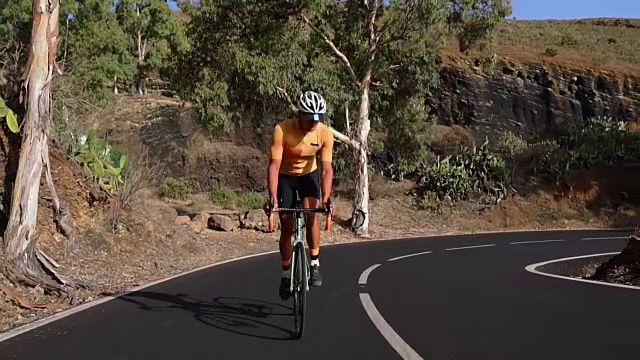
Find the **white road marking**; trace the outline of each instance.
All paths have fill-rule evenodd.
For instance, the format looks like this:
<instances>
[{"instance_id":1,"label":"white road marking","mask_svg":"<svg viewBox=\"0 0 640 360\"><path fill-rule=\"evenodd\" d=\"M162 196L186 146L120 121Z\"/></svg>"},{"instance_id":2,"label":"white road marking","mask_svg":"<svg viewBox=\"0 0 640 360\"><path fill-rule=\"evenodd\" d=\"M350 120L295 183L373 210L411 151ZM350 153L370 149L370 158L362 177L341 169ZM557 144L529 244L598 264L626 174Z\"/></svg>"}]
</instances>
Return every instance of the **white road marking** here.
<instances>
[{"instance_id":1,"label":"white road marking","mask_svg":"<svg viewBox=\"0 0 640 360\"><path fill-rule=\"evenodd\" d=\"M487 244L485 245L468 246L466 247L448 248L444 250L448 251L459 250L476 248L489 247L495 246L495 244Z\"/></svg>"},{"instance_id":2,"label":"white road marking","mask_svg":"<svg viewBox=\"0 0 640 360\"><path fill-rule=\"evenodd\" d=\"M614 240L627 239L630 237L628 236L624 237L598 237L582 238L582 240Z\"/></svg>"},{"instance_id":3,"label":"white road marking","mask_svg":"<svg viewBox=\"0 0 640 360\"><path fill-rule=\"evenodd\" d=\"M366 285L367 283L369 274L374 270L382 264L376 264L371 266L361 273L361 274L358 281L359 285Z\"/></svg>"},{"instance_id":4,"label":"white road marking","mask_svg":"<svg viewBox=\"0 0 640 360\"><path fill-rule=\"evenodd\" d=\"M390 262L406 258L416 256L433 253L431 252L433 251L424 251L426 252L422 252L411 254L406 255L393 258L386 260Z\"/></svg>"},{"instance_id":5,"label":"white road marking","mask_svg":"<svg viewBox=\"0 0 640 360\"><path fill-rule=\"evenodd\" d=\"M526 270L532 273L540 275L562 279L566 280L570 280L594 284L607 286L624 288L629 289L640 290L640 287L636 286L620 284L577 278L553 274L545 273L537 270L538 267L548 264L558 262L569 260L592 257L610 255L615 255L621 252L612 252L610 253L604 253L587 255L571 257L564 258L551 260L534 264L529 265L525 267Z\"/></svg>"},{"instance_id":6,"label":"white road marking","mask_svg":"<svg viewBox=\"0 0 640 360\"><path fill-rule=\"evenodd\" d=\"M366 312L376 327L387 341L400 356L404 359L424 359L401 338L385 320L375 306L369 294L365 293L360 293L360 300Z\"/></svg>"},{"instance_id":7,"label":"white road marking","mask_svg":"<svg viewBox=\"0 0 640 360\"><path fill-rule=\"evenodd\" d=\"M538 243L555 242L561 242L566 241L563 239L559 239L555 240L544 240L530 241L512 242L510 243L511 245L524 244Z\"/></svg>"}]
</instances>

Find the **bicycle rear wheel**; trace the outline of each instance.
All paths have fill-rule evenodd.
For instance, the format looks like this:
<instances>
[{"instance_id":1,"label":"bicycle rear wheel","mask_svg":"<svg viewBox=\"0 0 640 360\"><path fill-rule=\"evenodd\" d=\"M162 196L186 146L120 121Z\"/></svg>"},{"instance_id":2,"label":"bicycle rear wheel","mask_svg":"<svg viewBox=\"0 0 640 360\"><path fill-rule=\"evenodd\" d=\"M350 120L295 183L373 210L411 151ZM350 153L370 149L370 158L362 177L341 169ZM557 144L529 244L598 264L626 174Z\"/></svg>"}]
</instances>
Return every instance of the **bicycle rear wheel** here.
<instances>
[{"instance_id":1,"label":"bicycle rear wheel","mask_svg":"<svg viewBox=\"0 0 640 360\"><path fill-rule=\"evenodd\" d=\"M304 324L306 309L306 289L307 275L305 269L304 255L305 257L304 247L302 243L297 243L294 248L294 256L295 260L293 277L294 285L293 293L294 301L294 314L295 334L297 339L302 337L304 330Z\"/></svg>"}]
</instances>

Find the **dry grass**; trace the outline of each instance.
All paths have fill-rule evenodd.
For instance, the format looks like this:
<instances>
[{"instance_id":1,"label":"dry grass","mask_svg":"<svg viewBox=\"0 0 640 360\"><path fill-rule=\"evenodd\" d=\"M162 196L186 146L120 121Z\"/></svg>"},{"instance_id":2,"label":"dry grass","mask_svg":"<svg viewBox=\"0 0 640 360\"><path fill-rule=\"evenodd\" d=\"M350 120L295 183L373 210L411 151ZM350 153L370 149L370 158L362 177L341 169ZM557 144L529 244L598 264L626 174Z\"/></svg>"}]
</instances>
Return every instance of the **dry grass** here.
<instances>
[{"instance_id":1,"label":"dry grass","mask_svg":"<svg viewBox=\"0 0 640 360\"><path fill-rule=\"evenodd\" d=\"M502 57L507 57L527 61L536 60L553 64L577 67L588 67L600 70L609 70L631 75L640 75L640 19L581 19L579 20L506 20L497 27L494 39L495 53ZM449 55L457 54L456 43L451 43L444 52ZM554 56L544 55L555 52Z\"/></svg>"}]
</instances>

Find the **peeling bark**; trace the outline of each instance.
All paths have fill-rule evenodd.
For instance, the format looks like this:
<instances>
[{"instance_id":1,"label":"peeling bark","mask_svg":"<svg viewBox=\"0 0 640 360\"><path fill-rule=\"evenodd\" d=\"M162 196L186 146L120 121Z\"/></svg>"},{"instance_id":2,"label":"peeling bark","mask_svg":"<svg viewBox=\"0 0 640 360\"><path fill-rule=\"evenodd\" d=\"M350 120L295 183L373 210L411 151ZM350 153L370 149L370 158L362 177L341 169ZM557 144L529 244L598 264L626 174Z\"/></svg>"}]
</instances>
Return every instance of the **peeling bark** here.
<instances>
[{"instance_id":1,"label":"peeling bark","mask_svg":"<svg viewBox=\"0 0 640 360\"><path fill-rule=\"evenodd\" d=\"M358 117L357 141L360 146L354 149L356 156L355 195L352 217L352 229L357 235L364 236L369 236L369 189L368 166L368 143L367 139L370 131L370 124L369 111L370 107L369 90L368 86L371 76L371 71L368 71L363 82L363 90L361 95L359 112Z\"/></svg>"},{"instance_id":2,"label":"peeling bark","mask_svg":"<svg viewBox=\"0 0 640 360\"><path fill-rule=\"evenodd\" d=\"M36 230L40 181L44 168L48 185L51 193L53 206L60 227L73 242L77 241L75 231L69 222L70 214L68 207L62 205L55 190L50 170L48 139L50 131L51 113L51 81L54 69L58 70L54 57L58 39L59 2L54 0L50 3L46 0L33 0L33 19L30 57L25 70L24 87L28 92L27 110L24 122L24 134L19 158L18 171L13 189L9 218L4 237L5 241L4 245L7 258L5 273L14 283L29 286L43 286L47 292L68 293L64 286L74 286L73 282L58 272L56 262L37 247L38 234Z\"/></svg>"}]
</instances>

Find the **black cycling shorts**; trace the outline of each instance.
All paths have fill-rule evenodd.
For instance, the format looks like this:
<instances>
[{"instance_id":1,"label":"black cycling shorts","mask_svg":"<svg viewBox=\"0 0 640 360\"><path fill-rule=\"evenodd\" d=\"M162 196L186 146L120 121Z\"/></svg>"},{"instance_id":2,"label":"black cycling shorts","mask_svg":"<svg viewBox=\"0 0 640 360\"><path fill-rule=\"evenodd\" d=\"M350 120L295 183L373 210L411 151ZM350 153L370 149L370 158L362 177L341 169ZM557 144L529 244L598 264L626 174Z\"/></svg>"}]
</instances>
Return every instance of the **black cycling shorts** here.
<instances>
[{"instance_id":1,"label":"black cycling shorts","mask_svg":"<svg viewBox=\"0 0 640 360\"><path fill-rule=\"evenodd\" d=\"M292 208L296 207L298 196L300 200L309 197L320 199L320 191L319 170L317 169L308 174L297 176L282 174L278 174L278 185L277 189L278 207L285 208Z\"/></svg>"}]
</instances>

